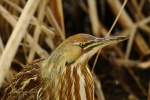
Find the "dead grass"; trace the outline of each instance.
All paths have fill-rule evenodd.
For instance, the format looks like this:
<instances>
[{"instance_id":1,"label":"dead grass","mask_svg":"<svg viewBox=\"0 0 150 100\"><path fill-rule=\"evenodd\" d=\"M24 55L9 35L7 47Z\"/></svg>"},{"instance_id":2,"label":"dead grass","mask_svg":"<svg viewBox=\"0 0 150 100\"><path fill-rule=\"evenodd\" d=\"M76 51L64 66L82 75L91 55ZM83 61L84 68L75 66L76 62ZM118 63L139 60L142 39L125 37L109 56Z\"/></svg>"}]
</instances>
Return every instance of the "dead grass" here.
<instances>
[{"instance_id":1,"label":"dead grass","mask_svg":"<svg viewBox=\"0 0 150 100\"><path fill-rule=\"evenodd\" d=\"M0 3L0 70L0 87L5 88L11 81L14 75L19 72L21 68L25 66L25 64L37 58L47 58L50 54L57 46L61 42L65 39L68 31L64 29L66 24L64 20L65 15L63 11L63 6L66 1L62 2L59 0L36 0L36 2L33 0L1 0ZM146 0L141 0L139 3L138 0L130 0L132 1L124 0L104 0L98 1L92 0L88 0L85 2L78 0L75 3L86 13L90 20L91 27L90 27L92 34L98 37L103 37L113 35L124 35L129 36L129 40L126 43L125 47L118 45L114 45L106 49L109 49L102 52L101 56L108 59L105 54L109 54L109 50L118 57L113 57L113 63L110 61L117 68L125 68L134 81L137 86L143 95L149 99L150 95L150 83L146 89L144 83L140 79L139 75L136 74L134 69L138 68L142 71L145 70L149 70L150 64L150 48L149 50L150 42L150 16L146 14L150 13L149 11L150 1ZM104 14L110 12L105 12L105 7L106 3L111 10L110 11L113 15L115 19L110 29L100 20L99 13ZM105 94L102 89L102 85L100 79L98 75L94 74L93 76L95 81L96 93L97 100L105 100ZM130 100L131 95L136 99L141 99L129 86L120 76L119 80L121 85L124 89L129 95L128 99ZM112 32L116 24L122 29L116 32L114 31ZM98 62L97 62L100 52L99 52L93 65L94 67ZM136 55L136 59L134 59L130 56ZM101 9L98 8L97 4L101 5ZM133 53L133 47L136 53ZM104 16L109 18L111 16ZM144 58L148 58L145 61ZM69 9L67 10L71 9L71 5Z\"/></svg>"}]
</instances>

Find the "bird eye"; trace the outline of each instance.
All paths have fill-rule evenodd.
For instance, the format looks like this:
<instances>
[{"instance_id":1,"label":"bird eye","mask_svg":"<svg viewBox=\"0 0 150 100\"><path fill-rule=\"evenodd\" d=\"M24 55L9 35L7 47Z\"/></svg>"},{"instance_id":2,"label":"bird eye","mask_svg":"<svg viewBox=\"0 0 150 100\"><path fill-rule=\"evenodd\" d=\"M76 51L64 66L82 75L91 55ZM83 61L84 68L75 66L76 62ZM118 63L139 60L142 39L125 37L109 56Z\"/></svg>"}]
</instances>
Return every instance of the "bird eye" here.
<instances>
[{"instance_id":1,"label":"bird eye","mask_svg":"<svg viewBox=\"0 0 150 100\"><path fill-rule=\"evenodd\" d=\"M84 44L80 43L80 47L83 48L84 48Z\"/></svg>"}]
</instances>

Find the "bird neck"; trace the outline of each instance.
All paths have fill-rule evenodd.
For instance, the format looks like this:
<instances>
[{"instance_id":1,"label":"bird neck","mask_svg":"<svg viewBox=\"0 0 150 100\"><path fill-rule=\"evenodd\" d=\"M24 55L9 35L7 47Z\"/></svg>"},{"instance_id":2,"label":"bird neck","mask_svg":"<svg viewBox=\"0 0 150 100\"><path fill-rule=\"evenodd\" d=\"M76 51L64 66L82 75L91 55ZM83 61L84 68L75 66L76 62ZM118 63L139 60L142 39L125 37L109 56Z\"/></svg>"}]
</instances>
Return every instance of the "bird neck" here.
<instances>
[{"instance_id":1,"label":"bird neck","mask_svg":"<svg viewBox=\"0 0 150 100\"><path fill-rule=\"evenodd\" d=\"M56 60L52 57L53 55L51 57L44 61L46 62L43 63L43 67L45 67L43 71L43 78L45 81L46 87L45 85L45 90L47 90L46 88L50 88L49 89L47 89L51 91L51 99L56 100L89 100L93 100L93 93L94 95L93 88L94 84L93 81L92 76L88 68L87 62L86 64L79 63L81 62L76 62L70 66L65 66L65 63L61 62L62 58L61 56L60 59Z\"/></svg>"},{"instance_id":2,"label":"bird neck","mask_svg":"<svg viewBox=\"0 0 150 100\"><path fill-rule=\"evenodd\" d=\"M43 67L42 70L42 74L44 78L50 78L50 79L54 77L55 77L55 75L63 71L61 71L65 66L63 61L64 57L65 56L62 56L59 52L57 48L55 51L55 52L52 53L49 58L44 61L42 67Z\"/></svg>"}]
</instances>

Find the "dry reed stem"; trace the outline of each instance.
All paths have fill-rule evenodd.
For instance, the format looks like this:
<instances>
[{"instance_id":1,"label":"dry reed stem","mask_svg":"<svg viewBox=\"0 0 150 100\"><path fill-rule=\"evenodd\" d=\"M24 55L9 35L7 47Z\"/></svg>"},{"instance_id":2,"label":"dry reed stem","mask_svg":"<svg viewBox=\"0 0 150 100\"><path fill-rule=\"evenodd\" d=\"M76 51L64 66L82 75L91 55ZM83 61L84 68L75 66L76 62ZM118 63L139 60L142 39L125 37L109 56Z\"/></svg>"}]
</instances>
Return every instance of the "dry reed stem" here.
<instances>
[{"instance_id":1,"label":"dry reed stem","mask_svg":"<svg viewBox=\"0 0 150 100\"><path fill-rule=\"evenodd\" d=\"M140 34L136 34L138 35L135 35L135 40L134 40L137 46L137 48L141 54L142 55L148 54L147 53L149 49L146 43ZM123 10L120 17L118 21L120 22L121 26L125 29L133 26L135 24L133 22L125 10ZM116 16L117 14L121 8L121 4L120 4L119 0L107 0L108 3L112 9L112 11L113 11ZM142 46L144 48L141 48L141 44Z\"/></svg>"},{"instance_id":2,"label":"dry reed stem","mask_svg":"<svg viewBox=\"0 0 150 100\"><path fill-rule=\"evenodd\" d=\"M118 59L116 59L114 60L117 65L118 63L118 66L124 66L128 67L137 66L137 65L139 62L140 61L131 60L127 60L129 59L125 60L120 58ZM127 66L128 65L130 66Z\"/></svg>"},{"instance_id":3,"label":"dry reed stem","mask_svg":"<svg viewBox=\"0 0 150 100\"><path fill-rule=\"evenodd\" d=\"M97 7L95 6L95 2L93 1L88 3L89 4L89 6L91 6L91 12L90 13L92 12L91 16L93 16L93 20L94 20L93 22L93 25L92 26L95 27L95 22L96 22L97 24L96 24L99 27L93 28L93 30L95 29L95 30L98 29L96 32L99 33L100 31L99 31L100 25L97 17L97 12L95 7ZM107 33L107 36L109 36L115 24L115 25L122 11L122 10L124 7L127 1L127 0L125 0L125 1L118 15L116 18L110 30L109 30L109 32ZM92 74L95 66L95 67L99 54L100 54L101 50L97 54L96 58L95 58L94 64L93 64L93 67L92 67ZM97 18L97 20L95 20L95 17ZM93 16L94 13L95 17ZM104 30L104 32L107 32ZM94 33L95 31L93 31ZM94 21L96 21L94 22ZM102 99L102 98L100 100ZM89 1L90 1L90 0ZM93 6L94 6L94 7ZM90 7L89 7L90 8ZM93 8L93 9L92 8ZM95 9L94 9L95 8ZM102 92L102 91L101 91ZM103 96L102 96L103 97ZM104 98L103 99L104 99Z\"/></svg>"},{"instance_id":4,"label":"dry reed stem","mask_svg":"<svg viewBox=\"0 0 150 100\"><path fill-rule=\"evenodd\" d=\"M48 29L48 26L45 25L38 20L37 19L36 17L32 16L32 21L31 19L32 22L31 23L35 24L33 25L40 24L42 31L46 33L46 34L52 38L54 37L55 33L54 32L54 28L52 31L49 27ZM8 4L8 5L12 7L19 12L20 12L21 14L23 9L11 1L9 0L3 0L4 2Z\"/></svg>"},{"instance_id":5,"label":"dry reed stem","mask_svg":"<svg viewBox=\"0 0 150 100\"><path fill-rule=\"evenodd\" d=\"M14 75L14 71L10 68L10 69L5 77L5 80L3 82L1 87L5 88L6 87L7 87L12 80Z\"/></svg>"},{"instance_id":6,"label":"dry reed stem","mask_svg":"<svg viewBox=\"0 0 150 100\"><path fill-rule=\"evenodd\" d=\"M139 6L137 0L136 3L138 8L137 9L136 8L137 12L142 19L145 17L142 12L143 6L144 6L145 0L141 0L139 4Z\"/></svg>"},{"instance_id":7,"label":"dry reed stem","mask_svg":"<svg viewBox=\"0 0 150 100\"><path fill-rule=\"evenodd\" d=\"M6 20L8 20L10 24L11 23L12 26L15 27L16 24L17 22L9 12L7 12L7 10L4 9L1 9L1 11L4 15L7 15L5 16ZM38 55L40 55L42 58L46 58L48 56L48 53L44 51L39 45L36 44L35 47L37 48L37 53L38 53ZM32 37L30 35L27 35L27 38L26 41L31 45L31 44L33 41ZM8 80L8 77L10 77L9 79L12 79L12 77L10 77L10 75L7 74L6 78L7 77L7 80ZM34 17L32 18L34 20L33 22L36 22L37 23L36 18L34 18ZM17 64L22 65L20 63L17 63ZM9 18L13 20L9 20ZM13 71L11 70L11 72L9 72L10 73ZM29 34L29 33L26 33L26 34ZM49 34L49 36L52 34ZM4 82L8 84L7 82ZM8 17L7 19L6 17ZM15 22L14 24L13 22ZM51 33L50 31L49 33ZM22 9L21 10L22 11ZM43 28L44 28L44 27ZM48 28L47 29L48 29ZM47 31L48 32L48 31ZM48 34L47 35L48 35ZM13 60L14 61L14 60ZM23 67L23 66L22 66ZM4 86L5 86L5 85Z\"/></svg>"},{"instance_id":8,"label":"dry reed stem","mask_svg":"<svg viewBox=\"0 0 150 100\"><path fill-rule=\"evenodd\" d=\"M9 69L14 56L15 56L15 55L17 51L18 46L19 48L20 43L26 32L26 30L29 24L31 17L31 15L32 17L34 13L39 2L40 1L35 2L34 0L29 0L26 5L18 21L18 22L15 27L6 45L4 52L2 54L0 62L0 70L1 68L0 73L1 73L0 80L0 87L1 87L4 80L5 76Z\"/></svg>"},{"instance_id":9,"label":"dry reed stem","mask_svg":"<svg viewBox=\"0 0 150 100\"><path fill-rule=\"evenodd\" d=\"M108 37L112 31L112 30L116 24L124 8L128 0L124 0L123 6L122 4L120 11L119 10L119 14L118 12L116 19L115 17L115 20L112 25L108 32L106 37Z\"/></svg>"},{"instance_id":10,"label":"dry reed stem","mask_svg":"<svg viewBox=\"0 0 150 100\"><path fill-rule=\"evenodd\" d=\"M149 23L150 21L150 16L147 17L139 21L132 26L133 28L135 25L139 26L140 25L144 25Z\"/></svg>"},{"instance_id":11,"label":"dry reed stem","mask_svg":"<svg viewBox=\"0 0 150 100\"><path fill-rule=\"evenodd\" d=\"M130 54L132 47L134 39L137 29L137 27L133 27L130 33L130 38L128 40L128 45L127 46L125 58L126 60L129 59Z\"/></svg>"},{"instance_id":12,"label":"dry reed stem","mask_svg":"<svg viewBox=\"0 0 150 100\"><path fill-rule=\"evenodd\" d=\"M1 37L0 35L0 57L4 49L4 45Z\"/></svg>"},{"instance_id":13,"label":"dry reed stem","mask_svg":"<svg viewBox=\"0 0 150 100\"><path fill-rule=\"evenodd\" d=\"M119 21L123 28L127 28L132 26L133 25L134 25L132 21L128 15L127 14L125 10L123 10L121 16L120 15L120 20ZM145 51L148 51L149 49L146 44L144 40L143 39L140 34L136 34L135 38L135 42L139 44L137 44L138 50L139 48L141 52L142 50L142 54L145 54ZM121 5L119 1L120 0L115 0L111 1L113 0L109 0L107 1L110 6L115 14L116 16L119 11L120 8L121 10ZM139 87L142 91L145 96L146 94L146 92L143 86L140 81L139 81L137 77L134 73L130 68L126 67L128 71L131 75ZM142 47L145 47L143 48L140 48L142 44ZM131 44L127 44L129 45ZM127 46L129 47L131 46Z\"/></svg>"},{"instance_id":14,"label":"dry reed stem","mask_svg":"<svg viewBox=\"0 0 150 100\"><path fill-rule=\"evenodd\" d=\"M115 45L114 48L114 49L117 54L119 58L125 58L124 52L123 52L119 46Z\"/></svg>"},{"instance_id":15,"label":"dry reed stem","mask_svg":"<svg viewBox=\"0 0 150 100\"><path fill-rule=\"evenodd\" d=\"M2 0L7 4L21 13L23 9L13 2L9 0Z\"/></svg>"},{"instance_id":16,"label":"dry reed stem","mask_svg":"<svg viewBox=\"0 0 150 100\"><path fill-rule=\"evenodd\" d=\"M128 28L132 26L133 25L132 21L125 10L122 10L120 17L118 20L120 24L121 24L123 28ZM111 9L114 13L116 15L117 17L117 15L120 10L122 6L119 0L107 0L108 3L111 8Z\"/></svg>"},{"instance_id":17,"label":"dry reed stem","mask_svg":"<svg viewBox=\"0 0 150 100\"><path fill-rule=\"evenodd\" d=\"M55 33L54 34L55 29L53 28L49 28L49 27L45 25L41 25L41 28L44 33L50 38L52 39L54 37Z\"/></svg>"},{"instance_id":18,"label":"dry reed stem","mask_svg":"<svg viewBox=\"0 0 150 100\"><path fill-rule=\"evenodd\" d=\"M137 66L143 69L145 69L150 68L150 60L140 63L138 63Z\"/></svg>"},{"instance_id":19,"label":"dry reed stem","mask_svg":"<svg viewBox=\"0 0 150 100\"><path fill-rule=\"evenodd\" d=\"M98 37L100 36L100 31L101 27L100 26L98 16L96 5L96 1L94 0L87 0L89 8L88 11L89 9L89 15L91 23L92 30L94 35Z\"/></svg>"},{"instance_id":20,"label":"dry reed stem","mask_svg":"<svg viewBox=\"0 0 150 100\"><path fill-rule=\"evenodd\" d=\"M89 13L88 9L86 5L83 1L80 1L79 4L83 11L89 15Z\"/></svg>"},{"instance_id":21,"label":"dry reed stem","mask_svg":"<svg viewBox=\"0 0 150 100\"><path fill-rule=\"evenodd\" d=\"M62 37L61 38L63 41L65 38L64 34L61 33L63 33L58 23L57 22L57 21L54 16L52 12L50 7L47 7L46 9L46 13L45 13L48 20L55 29L56 33L57 34Z\"/></svg>"},{"instance_id":22,"label":"dry reed stem","mask_svg":"<svg viewBox=\"0 0 150 100\"><path fill-rule=\"evenodd\" d=\"M41 30L40 24L41 23L37 24L36 25L33 38L33 44L31 45L29 54L28 61L29 62L33 61L35 55L36 47L33 45L38 44L39 36L40 38ZM47 7L48 0L42 0L40 6L38 10L39 10L38 13L37 20L40 20L38 21L42 23L44 19L45 15L46 5Z\"/></svg>"},{"instance_id":23,"label":"dry reed stem","mask_svg":"<svg viewBox=\"0 0 150 100\"><path fill-rule=\"evenodd\" d=\"M134 66L138 67L142 69L148 69L150 66L150 60L143 62L132 60L116 59L115 60L115 64L116 62L119 66L133 67ZM129 65L130 66L128 66L128 65Z\"/></svg>"},{"instance_id":24,"label":"dry reed stem","mask_svg":"<svg viewBox=\"0 0 150 100\"><path fill-rule=\"evenodd\" d=\"M141 14L143 13L141 13L144 6L145 0L141 0L139 4L139 7L137 8ZM137 2L137 1L136 0L136 2Z\"/></svg>"},{"instance_id":25,"label":"dry reed stem","mask_svg":"<svg viewBox=\"0 0 150 100\"><path fill-rule=\"evenodd\" d=\"M16 23L17 25L17 21L18 20L14 19L13 15L10 14L4 7L0 5L0 10L1 14L8 22L12 27L15 27ZM47 57L49 54L37 44L35 44L36 48L36 51L39 56L43 58L47 58ZM30 34L26 31L26 36L27 34L26 39L27 43L29 43L31 45L33 41L33 39Z\"/></svg>"},{"instance_id":26,"label":"dry reed stem","mask_svg":"<svg viewBox=\"0 0 150 100\"><path fill-rule=\"evenodd\" d=\"M52 48L54 47L54 44L52 43L53 41L47 37L45 40L49 47ZM47 28L45 28L45 27L42 23L39 24L42 24L41 27L41 28L45 33L50 33L47 31L52 31ZM131 30L129 31L133 30L135 30L133 29L137 26L140 27L138 28L143 27L143 25L136 25L134 23L134 27L133 25L132 29L131 28L127 30ZM146 29L145 28L141 28L143 31L144 29L149 35L148 31L149 33L149 28L148 30L149 26L147 26ZM104 28L102 29L103 31L101 32L104 33L103 36L106 36L105 32L106 34L107 32L108 31ZM142 62L144 63L138 63L141 64L142 66L146 66L144 65L148 66L147 63L147 62ZM39 23L34 24L36 25L40 23L39 22L35 17L33 17L37 20L34 22L33 20L33 23L38 22ZM31 41L33 41L32 37L30 36ZM32 43L33 42L29 42L30 46ZM39 46L39 49L40 47L37 43L36 45ZM116 52L118 49L115 48ZM123 55L121 55L123 58L124 53ZM128 45L130 48L132 47ZM54 33L53 30L52 33ZM127 36L129 34L128 32ZM134 40L132 39L131 39L132 41ZM7 1L9 0L4 0ZM147 25L144 25L144 27L145 26ZM141 13L140 11L139 13ZM26 41L28 41L27 39ZM130 45L132 45L131 43ZM117 47L116 45L115 47ZM42 55L41 53L40 55ZM134 1L135 1L136 0L134 0ZM144 1L145 0L143 0L143 1ZM140 7L140 9L141 9L141 8ZM45 30L44 31L44 29L45 29ZM104 29L105 30L103 30L103 29ZM46 31L47 32L45 32L45 31ZM48 35L49 34L47 34L47 35ZM133 37L134 37L134 36L133 35ZM130 42L131 42L131 41L130 40ZM41 48L41 49L42 49L43 48ZM119 50L120 50L120 49L119 48ZM121 52L122 54L122 51ZM117 51L117 53L118 53L118 52ZM120 55L120 54L119 53L119 55ZM127 54L126 53L126 55L127 55ZM128 53L128 55L129 55L129 54ZM128 57L127 56L127 58L128 58ZM131 60L130 59L130 61L131 61ZM149 63L150 62L148 62L148 63ZM137 64L137 66L138 66L138 65Z\"/></svg>"},{"instance_id":27,"label":"dry reed stem","mask_svg":"<svg viewBox=\"0 0 150 100\"><path fill-rule=\"evenodd\" d=\"M150 27L147 25L140 25L137 27L147 33L147 35L150 35Z\"/></svg>"},{"instance_id":28,"label":"dry reed stem","mask_svg":"<svg viewBox=\"0 0 150 100\"><path fill-rule=\"evenodd\" d=\"M140 4L138 5L138 2L136 0L131 0L131 2L134 9L136 11L132 13L135 15L134 17L136 17L136 20L139 21L139 20L144 18L144 15L141 13L141 11L143 7L143 4L144 4L145 0L141 0ZM135 13L136 12L136 13Z\"/></svg>"},{"instance_id":29,"label":"dry reed stem","mask_svg":"<svg viewBox=\"0 0 150 100\"><path fill-rule=\"evenodd\" d=\"M5 18L9 23L10 24L13 26L15 26L15 24L13 24L17 22L13 19L15 18L11 16L14 16L10 14L4 7L0 5L0 12L1 16Z\"/></svg>"},{"instance_id":30,"label":"dry reed stem","mask_svg":"<svg viewBox=\"0 0 150 100\"><path fill-rule=\"evenodd\" d=\"M100 32L99 32L103 36L106 36L108 32L105 27L102 25L100 21L98 22L100 27ZM83 2L80 2L80 5L82 9L89 15L90 12L89 11L88 7L86 6L86 4L84 4ZM92 25L94 25L93 23ZM95 20L95 19L92 19ZM92 15L91 15L92 16ZM91 23L92 23L92 22ZM94 22L93 22L94 23ZM93 27L94 27L94 26Z\"/></svg>"},{"instance_id":31,"label":"dry reed stem","mask_svg":"<svg viewBox=\"0 0 150 100\"><path fill-rule=\"evenodd\" d=\"M53 42L51 38L50 40L47 36L45 40L47 44L52 50L54 50L54 46L55 47Z\"/></svg>"},{"instance_id":32,"label":"dry reed stem","mask_svg":"<svg viewBox=\"0 0 150 100\"><path fill-rule=\"evenodd\" d=\"M93 77L95 85L95 91L97 92L95 92L97 96L97 99L100 100L105 100L104 95L102 90L101 83L99 79L96 75L95 73L91 74L93 75Z\"/></svg>"},{"instance_id":33,"label":"dry reed stem","mask_svg":"<svg viewBox=\"0 0 150 100\"><path fill-rule=\"evenodd\" d=\"M13 59L13 62L16 63L23 68L26 66L23 64L23 63L16 59Z\"/></svg>"},{"instance_id":34,"label":"dry reed stem","mask_svg":"<svg viewBox=\"0 0 150 100\"><path fill-rule=\"evenodd\" d=\"M137 22L138 23L133 23L135 24L131 27L127 29L126 29L120 33L118 34L122 35L126 35L126 36L130 34L133 29L133 28L137 27L144 31L149 35L150 33L150 29L148 25L145 25L150 22L150 16L149 16L145 18L144 19Z\"/></svg>"},{"instance_id":35,"label":"dry reed stem","mask_svg":"<svg viewBox=\"0 0 150 100\"><path fill-rule=\"evenodd\" d=\"M47 24L44 24L38 20L36 19L38 18L32 17L31 23L30 24L37 26L35 25L39 25L40 29L41 27L41 31L42 31L51 39L55 36L55 32L54 34L55 29L46 25Z\"/></svg>"},{"instance_id":36,"label":"dry reed stem","mask_svg":"<svg viewBox=\"0 0 150 100\"><path fill-rule=\"evenodd\" d=\"M135 37L135 44L137 48L136 50L138 51L138 55L139 53L141 58L142 57L148 54L149 52L149 48L145 41L140 34L136 34Z\"/></svg>"},{"instance_id":37,"label":"dry reed stem","mask_svg":"<svg viewBox=\"0 0 150 100\"><path fill-rule=\"evenodd\" d=\"M114 49L119 57L120 58L124 58L125 56L121 49L116 45L114 45ZM106 29L101 23L102 22L98 22L100 23L101 30L102 37L103 35L104 37L107 36L108 30L106 30ZM128 29L127 32L126 31L125 33L127 34L123 34L127 36L129 34L127 33L129 31ZM119 35L122 35L120 32ZM111 36L111 35L110 34L110 36Z\"/></svg>"},{"instance_id":38,"label":"dry reed stem","mask_svg":"<svg viewBox=\"0 0 150 100\"><path fill-rule=\"evenodd\" d=\"M36 51L38 55L42 58L47 58L49 55L49 53L42 48L42 47L37 44L35 44ZM29 34L27 34L26 42L28 42L31 46L33 42L33 39L31 35Z\"/></svg>"},{"instance_id":39,"label":"dry reed stem","mask_svg":"<svg viewBox=\"0 0 150 100\"><path fill-rule=\"evenodd\" d=\"M113 24L108 32L106 36L107 38L109 36L112 30L117 22L117 21L119 18L121 14L121 13L125 6L127 2L127 0L125 0L116 18L115 17L115 22L114 20ZM101 50L99 50L96 57L92 68L92 73L94 69L98 59L98 57L100 54Z\"/></svg>"},{"instance_id":40,"label":"dry reed stem","mask_svg":"<svg viewBox=\"0 0 150 100\"><path fill-rule=\"evenodd\" d=\"M64 26L64 15L63 15L63 6L62 6L62 0L53 0L53 1L51 0L51 2L55 2L55 5L54 6L57 7L57 9L52 9L53 10L53 12L57 10L57 12L54 13L57 13L56 17L59 17L55 19L57 20L57 22L60 26L61 27L62 33L64 35L65 38L65 26ZM58 19L58 18L60 18ZM52 6L52 5L51 6Z\"/></svg>"},{"instance_id":41,"label":"dry reed stem","mask_svg":"<svg viewBox=\"0 0 150 100\"><path fill-rule=\"evenodd\" d=\"M42 31L46 33L47 34L49 38L53 38L55 33L53 32L55 31L53 27L53 30L52 28L50 29L45 25L43 24L39 21L33 16L32 18L32 22L31 23L35 25L40 24ZM19 7L19 6L12 2L8 0L4 0L4 1L15 9L21 13L22 12L22 8ZM54 49L54 45L51 40L51 39L46 38L48 39L45 40L48 45L49 45L51 49ZM63 19L62 17L61 19ZM40 54L42 54L41 52ZM31 38L31 37L30 36L30 38ZM28 39L28 38L27 37L27 39ZM49 41L49 42L48 43L48 41ZM31 43L31 42L30 41L30 43ZM43 57L43 56L42 55L42 57Z\"/></svg>"}]
</instances>

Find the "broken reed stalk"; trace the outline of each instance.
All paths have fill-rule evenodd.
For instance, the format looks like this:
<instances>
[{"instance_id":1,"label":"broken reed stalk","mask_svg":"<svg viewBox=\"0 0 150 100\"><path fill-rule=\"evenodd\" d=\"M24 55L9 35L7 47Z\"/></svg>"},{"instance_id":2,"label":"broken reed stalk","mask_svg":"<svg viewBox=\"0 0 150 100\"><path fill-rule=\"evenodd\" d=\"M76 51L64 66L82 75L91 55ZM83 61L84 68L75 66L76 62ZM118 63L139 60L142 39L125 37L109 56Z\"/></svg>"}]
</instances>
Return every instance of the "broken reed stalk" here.
<instances>
[{"instance_id":1,"label":"broken reed stalk","mask_svg":"<svg viewBox=\"0 0 150 100\"><path fill-rule=\"evenodd\" d=\"M0 62L0 70L1 68L0 73L1 73L0 80L0 87L1 87L4 80L4 78L9 69L10 66L14 56L15 56L15 55L17 51L18 46L19 48L20 43L26 32L27 26L28 26L30 22L31 16L33 16L34 13L39 2L39 0L36 2L33 0L29 0L26 5L18 21L18 22L15 27L7 43L3 53L2 54Z\"/></svg>"},{"instance_id":2,"label":"broken reed stalk","mask_svg":"<svg viewBox=\"0 0 150 100\"><path fill-rule=\"evenodd\" d=\"M55 17L55 18L57 22L57 23L61 29L62 33L60 34L64 35L64 37L63 35L64 39L66 34L65 33L64 18L63 7L62 0L50 0L48 6L49 7L50 7L54 17Z\"/></svg>"},{"instance_id":3,"label":"broken reed stalk","mask_svg":"<svg viewBox=\"0 0 150 100\"><path fill-rule=\"evenodd\" d=\"M135 39L134 40L137 46L137 48L142 56L143 55L144 55L148 53L149 49L146 43L140 34L136 34L135 37ZM135 24L133 22L125 10L123 10L121 15L118 21L119 21L120 25L125 29L133 26ZM113 0L107 0L108 3L115 15L117 15L117 14L121 8L121 2L120 4L119 0L111 1ZM131 46L129 43L128 46ZM141 47L142 44L142 49Z\"/></svg>"},{"instance_id":4,"label":"broken reed stalk","mask_svg":"<svg viewBox=\"0 0 150 100\"><path fill-rule=\"evenodd\" d=\"M140 34L136 34L135 37L135 43L137 43L137 47L139 48L143 55L144 54L148 54L146 53L150 50L149 49L147 45L144 40ZM122 12L122 16L121 14L120 19L119 21L123 28L125 28L132 27L134 24L130 17L129 16L124 9ZM112 9L115 15L116 15L119 10L121 7L121 5L119 1L117 0L115 0L115 2L110 1L112 0L108 0L108 3ZM139 87L142 91L145 96L146 94L146 92L143 86L140 81L137 80L137 77L131 69L127 67L128 71L131 75ZM131 43L129 44L128 42L128 48L130 47L131 49ZM126 52L126 56L128 54L130 54ZM142 49L141 47L142 44ZM128 51L130 51L129 49Z\"/></svg>"},{"instance_id":5,"label":"broken reed stalk","mask_svg":"<svg viewBox=\"0 0 150 100\"><path fill-rule=\"evenodd\" d=\"M47 6L46 10L46 14L45 12L46 16L46 17L48 20L52 25L55 29L57 34L62 37L61 38L63 41L65 38L64 34L62 34L62 31L58 23L57 22L57 21L54 16L49 6L48 8Z\"/></svg>"},{"instance_id":6,"label":"broken reed stalk","mask_svg":"<svg viewBox=\"0 0 150 100\"><path fill-rule=\"evenodd\" d=\"M117 22L117 21L119 18L121 14L121 13L125 6L127 2L127 0L125 0L116 18L111 27L106 36L107 38L109 36L112 31L112 30ZM101 51L100 49L98 52L95 60L92 68L92 72L93 72L97 61Z\"/></svg>"},{"instance_id":7,"label":"broken reed stalk","mask_svg":"<svg viewBox=\"0 0 150 100\"><path fill-rule=\"evenodd\" d=\"M109 36L112 30L117 22L117 21L119 18L121 14L121 13L125 6L127 2L127 0L125 0L116 18L113 24L108 32L106 36L107 38ZM96 57L92 68L92 73L94 69L97 61L100 54L101 50L99 50ZM96 5L95 4L95 6L96 6Z\"/></svg>"},{"instance_id":8,"label":"broken reed stalk","mask_svg":"<svg viewBox=\"0 0 150 100\"><path fill-rule=\"evenodd\" d=\"M33 16L32 15L31 24L38 25L36 24L40 24L42 31L45 32L46 35L48 35L48 37L53 38L55 34L54 32L54 28L51 28L42 23L38 20L37 19L37 18ZM17 5L13 2L9 0L4 0L5 3L12 7L19 12L22 13L23 9Z\"/></svg>"},{"instance_id":9,"label":"broken reed stalk","mask_svg":"<svg viewBox=\"0 0 150 100\"><path fill-rule=\"evenodd\" d=\"M14 16L10 14L5 8L0 5L0 11L2 15L4 18L4 20L5 18L7 22L13 27L15 27L16 23L17 25L17 20L13 17ZM42 58L44 58L48 57L49 53L47 52L37 44L35 44L35 46L37 50L36 51L38 55ZM26 31L26 39L25 39L28 44L29 42L29 45L31 45L33 41L33 39L31 35Z\"/></svg>"},{"instance_id":10,"label":"broken reed stalk","mask_svg":"<svg viewBox=\"0 0 150 100\"><path fill-rule=\"evenodd\" d=\"M28 62L34 61L33 60L35 55L36 47L33 45L38 44L38 42L41 32L41 25L40 27L41 23L40 25L41 22L42 24L44 19L46 7L48 2L48 0L42 0L40 6L38 10L40 11L38 11L37 20L41 21L40 22L40 23L36 24L35 30L34 31L33 42L30 48L29 57L28 58Z\"/></svg>"},{"instance_id":11,"label":"broken reed stalk","mask_svg":"<svg viewBox=\"0 0 150 100\"><path fill-rule=\"evenodd\" d=\"M115 24L115 25L118 19L120 17L120 15L127 1L127 0L125 0L125 2L123 3L123 6L121 7L121 10L119 12L114 22L107 34L106 37L108 37L110 34L113 28L113 29ZM93 73L96 64L99 56L99 57L101 50L99 50L96 57L92 68L92 73ZM101 99L104 99L103 93L101 97ZM98 24L100 29L100 24ZM101 32L99 31L99 32ZM99 22L98 22L99 23ZM102 93L102 92L101 92Z\"/></svg>"},{"instance_id":12,"label":"broken reed stalk","mask_svg":"<svg viewBox=\"0 0 150 100\"><path fill-rule=\"evenodd\" d=\"M141 62L137 60L132 60L128 59L126 60L122 59L118 58L120 59L115 59L115 63L116 63L120 66L124 66L133 68L134 67L138 67L142 69L146 69L150 67L150 60ZM130 66L127 66L128 65Z\"/></svg>"}]
</instances>

